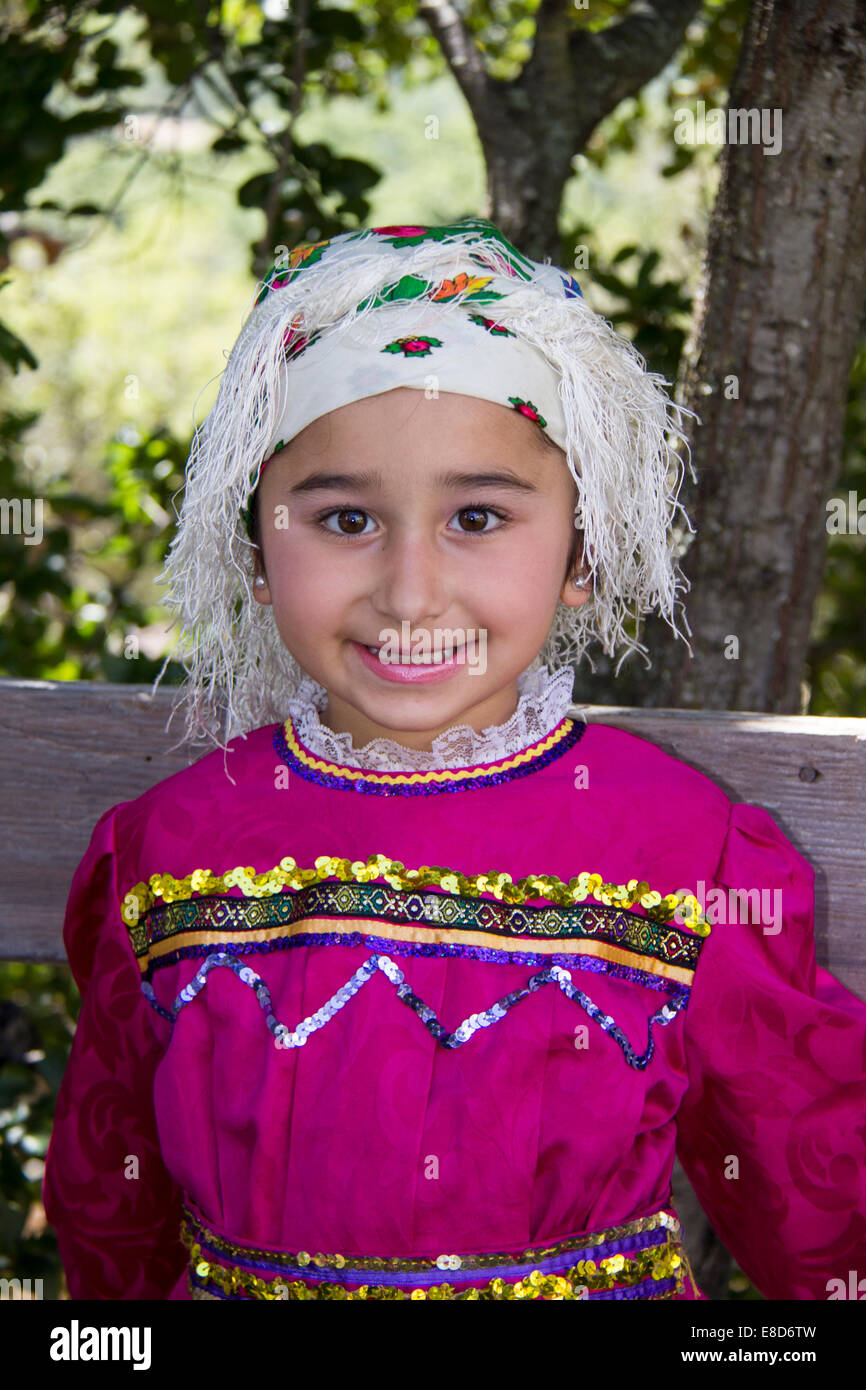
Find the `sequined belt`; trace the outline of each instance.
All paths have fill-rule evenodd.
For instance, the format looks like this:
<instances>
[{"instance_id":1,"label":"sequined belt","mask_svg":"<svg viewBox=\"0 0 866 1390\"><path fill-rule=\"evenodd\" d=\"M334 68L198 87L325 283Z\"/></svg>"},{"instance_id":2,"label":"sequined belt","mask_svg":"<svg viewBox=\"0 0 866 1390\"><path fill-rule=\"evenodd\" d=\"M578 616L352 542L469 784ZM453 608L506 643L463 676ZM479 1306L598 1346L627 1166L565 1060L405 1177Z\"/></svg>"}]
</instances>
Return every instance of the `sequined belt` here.
<instances>
[{"instance_id":1,"label":"sequined belt","mask_svg":"<svg viewBox=\"0 0 866 1390\"><path fill-rule=\"evenodd\" d=\"M256 1247L228 1239L208 1226L185 1204L180 1236L189 1253L189 1290L193 1299L486 1299L609 1300L681 1298L685 1276L694 1281L680 1237L680 1222L671 1207L611 1228L529 1248L516 1253L450 1254L412 1258L312 1253Z\"/></svg>"}]
</instances>

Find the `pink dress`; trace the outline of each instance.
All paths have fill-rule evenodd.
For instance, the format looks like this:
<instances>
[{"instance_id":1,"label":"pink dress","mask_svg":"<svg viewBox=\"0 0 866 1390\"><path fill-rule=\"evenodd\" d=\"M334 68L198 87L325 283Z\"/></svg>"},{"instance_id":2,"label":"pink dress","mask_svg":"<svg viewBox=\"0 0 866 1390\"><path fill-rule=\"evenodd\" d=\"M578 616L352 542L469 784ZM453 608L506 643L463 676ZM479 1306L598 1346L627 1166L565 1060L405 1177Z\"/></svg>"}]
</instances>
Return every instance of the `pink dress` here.
<instances>
[{"instance_id":1,"label":"pink dress","mask_svg":"<svg viewBox=\"0 0 866 1390\"><path fill-rule=\"evenodd\" d=\"M293 717L232 741L226 762L218 750L101 817L72 884L63 937L83 1002L47 1156L44 1197L74 1299L409 1298L698 1299L669 1190L676 1151L716 1232L766 1298L820 1299L866 1261L866 1005L814 961L812 870L761 807L733 803L706 777L628 732L563 716L542 736L494 761L441 770L386 772L326 760L300 742ZM778 924L723 911L708 935L657 917L657 895L761 889L783 909Z\"/></svg>"}]
</instances>

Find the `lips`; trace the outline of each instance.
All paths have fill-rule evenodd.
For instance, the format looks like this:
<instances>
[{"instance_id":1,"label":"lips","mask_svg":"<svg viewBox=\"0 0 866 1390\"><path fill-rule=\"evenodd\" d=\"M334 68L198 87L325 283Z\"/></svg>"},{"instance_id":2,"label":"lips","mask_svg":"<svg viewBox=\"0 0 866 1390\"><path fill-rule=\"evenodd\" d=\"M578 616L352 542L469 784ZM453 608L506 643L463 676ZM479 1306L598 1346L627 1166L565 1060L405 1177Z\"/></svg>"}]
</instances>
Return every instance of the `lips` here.
<instances>
[{"instance_id":1,"label":"lips","mask_svg":"<svg viewBox=\"0 0 866 1390\"><path fill-rule=\"evenodd\" d=\"M352 645L362 663L378 680L406 685L416 685L434 683L450 679L464 667L464 661L460 653L441 662L401 664L381 660L381 649L376 649L375 654L368 649L368 645L354 640Z\"/></svg>"}]
</instances>

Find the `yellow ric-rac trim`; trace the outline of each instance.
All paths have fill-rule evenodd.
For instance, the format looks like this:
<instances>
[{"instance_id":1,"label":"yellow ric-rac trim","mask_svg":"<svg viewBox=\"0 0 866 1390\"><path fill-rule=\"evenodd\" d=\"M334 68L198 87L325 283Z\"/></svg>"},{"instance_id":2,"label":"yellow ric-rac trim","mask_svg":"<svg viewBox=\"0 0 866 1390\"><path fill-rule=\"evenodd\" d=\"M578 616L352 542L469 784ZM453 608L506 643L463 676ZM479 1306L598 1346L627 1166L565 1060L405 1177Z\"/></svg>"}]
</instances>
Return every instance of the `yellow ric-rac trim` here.
<instances>
[{"instance_id":1,"label":"yellow ric-rac trim","mask_svg":"<svg viewBox=\"0 0 866 1390\"><path fill-rule=\"evenodd\" d=\"M166 903L190 899L194 893L209 894L223 893L229 888L238 887L244 897L260 898L280 893L284 888L297 889L335 877L341 881L369 882L381 877L396 890L434 886L456 895L478 897L484 892L512 904L545 898L561 906L571 906L591 896L604 905L631 909L637 902L654 921L670 922L679 907L682 922L704 937L711 931L695 896L671 894L664 897L649 888L649 883L633 879L622 885L607 883L597 873L582 872L567 883L552 875L531 875L514 882L508 872L490 873L467 876L447 868L425 865L408 871L403 863L378 853L364 862L323 855L316 858L314 869L301 869L293 857L284 857L276 868L257 874L253 867L238 867L215 876L210 869L198 869L180 880L167 873L151 875L147 883L140 882L123 897L122 918L127 925L136 925L141 915L160 899Z\"/></svg>"},{"instance_id":2,"label":"yellow ric-rac trim","mask_svg":"<svg viewBox=\"0 0 866 1390\"><path fill-rule=\"evenodd\" d=\"M489 933L411 926L361 918L316 917L243 932L244 943L259 943L302 935L358 933L396 941L433 944L456 944L488 948L493 944ZM587 955L689 985L694 981L693 969L676 966L622 947L600 941L568 938L568 955ZM192 929L150 944L146 955L138 961L143 974L152 961L183 947L218 944L226 940L225 931ZM565 947L562 939L496 937L495 950L513 953L530 951L537 955L561 953Z\"/></svg>"},{"instance_id":3,"label":"yellow ric-rac trim","mask_svg":"<svg viewBox=\"0 0 866 1390\"><path fill-rule=\"evenodd\" d=\"M434 783L459 782L468 779L472 781L520 766L534 760L561 741L574 727L574 720L566 718L558 728L530 747L506 759L483 768L443 769L411 773L383 773L353 769L326 761L312 754L299 743L290 720L285 721L283 728L286 743L293 754L308 767L348 781L357 780L385 785L413 785Z\"/></svg>"}]
</instances>

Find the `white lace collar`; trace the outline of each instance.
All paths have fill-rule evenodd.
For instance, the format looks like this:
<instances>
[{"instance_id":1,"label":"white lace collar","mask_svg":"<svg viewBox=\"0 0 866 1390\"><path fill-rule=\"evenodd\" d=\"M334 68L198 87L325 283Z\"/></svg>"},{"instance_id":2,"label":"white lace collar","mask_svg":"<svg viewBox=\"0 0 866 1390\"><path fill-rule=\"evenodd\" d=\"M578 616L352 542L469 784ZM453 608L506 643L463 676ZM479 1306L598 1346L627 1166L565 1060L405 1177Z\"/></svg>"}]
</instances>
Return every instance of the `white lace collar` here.
<instances>
[{"instance_id":1,"label":"white lace collar","mask_svg":"<svg viewBox=\"0 0 866 1390\"><path fill-rule=\"evenodd\" d=\"M431 750L409 748L390 738L379 737L356 750L350 733L336 733L321 721L320 714L328 700L325 689L306 674L296 696L288 702L288 712L299 741L313 754L335 764L370 770L410 771L474 766L494 762L524 749L541 739L560 723L572 703L574 673L569 665L551 673L542 665L534 671L530 668L518 677L518 706L508 720L501 724L490 726L479 733L466 724L454 726L435 737Z\"/></svg>"}]
</instances>

